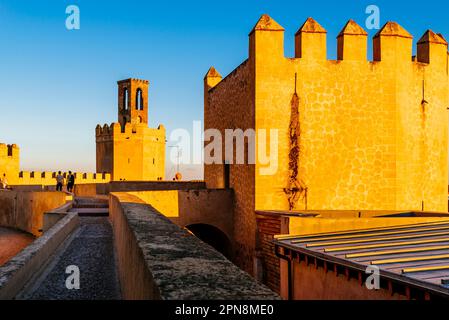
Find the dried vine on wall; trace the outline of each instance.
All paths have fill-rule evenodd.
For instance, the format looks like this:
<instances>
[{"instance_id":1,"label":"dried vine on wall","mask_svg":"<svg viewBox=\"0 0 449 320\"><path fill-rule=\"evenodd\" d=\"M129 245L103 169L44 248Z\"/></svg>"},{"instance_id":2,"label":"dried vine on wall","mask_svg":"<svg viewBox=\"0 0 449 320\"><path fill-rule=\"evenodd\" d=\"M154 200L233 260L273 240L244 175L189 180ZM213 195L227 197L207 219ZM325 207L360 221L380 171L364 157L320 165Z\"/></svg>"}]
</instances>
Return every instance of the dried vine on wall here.
<instances>
[{"instance_id":1,"label":"dried vine on wall","mask_svg":"<svg viewBox=\"0 0 449 320\"><path fill-rule=\"evenodd\" d=\"M300 100L296 90L296 79L297 75L295 73L295 90L291 102L291 111L289 129L289 176L288 187L283 190L287 196L289 204L289 210L294 210L298 202L301 198L305 200L305 209L307 209L307 187L303 181L299 177L299 163L301 150L300 143L300 138L301 134L300 127L300 117L299 108Z\"/></svg>"}]
</instances>

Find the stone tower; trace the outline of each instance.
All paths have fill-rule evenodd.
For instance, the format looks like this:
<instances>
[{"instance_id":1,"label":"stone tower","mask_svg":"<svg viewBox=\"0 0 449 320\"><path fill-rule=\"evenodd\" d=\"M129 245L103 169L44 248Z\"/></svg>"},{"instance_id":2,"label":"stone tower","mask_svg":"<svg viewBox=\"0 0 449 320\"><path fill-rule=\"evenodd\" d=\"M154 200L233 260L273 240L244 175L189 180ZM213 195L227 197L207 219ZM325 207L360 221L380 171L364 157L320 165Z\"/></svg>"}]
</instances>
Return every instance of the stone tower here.
<instances>
[{"instance_id":1,"label":"stone tower","mask_svg":"<svg viewBox=\"0 0 449 320\"><path fill-rule=\"evenodd\" d=\"M271 168L264 159L253 164L228 164L223 161L205 165L205 180L208 188L224 188L226 180L233 189L236 203L234 214L234 252L238 265L251 273L255 266L257 231L255 210L348 210L447 211L448 159L448 132L447 109L449 102L448 44L442 35L428 30L417 43L416 56L412 57L413 47L413 36L396 22L388 22L372 40L373 60L368 60L368 33L352 19L346 23L337 39L337 60L327 59L327 32L318 22L310 17L295 34L295 57L286 57L284 53L284 28L268 16L264 14L249 35L249 57L222 80L215 68L207 73L204 85L204 129L218 129L224 137L227 128L251 129L268 134L272 129L277 131L277 135L261 138L262 146L274 155ZM259 155L258 144L252 152Z\"/></svg>"},{"instance_id":2,"label":"stone tower","mask_svg":"<svg viewBox=\"0 0 449 320\"><path fill-rule=\"evenodd\" d=\"M122 128L124 128L126 123L130 122L133 124L143 123L148 124L148 92L149 82L145 80L133 79L128 79L126 80L118 81L118 119Z\"/></svg>"},{"instance_id":3,"label":"stone tower","mask_svg":"<svg viewBox=\"0 0 449 320\"><path fill-rule=\"evenodd\" d=\"M96 132L96 141L97 171L101 173L110 173L113 181L152 181L163 180L165 175L165 128L161 125L157 128L148 128L148 93L149 81L137 79L118 80L118 122L110 125L105 124L104 126L97 125Z\"/></svg>"}]
</instances>

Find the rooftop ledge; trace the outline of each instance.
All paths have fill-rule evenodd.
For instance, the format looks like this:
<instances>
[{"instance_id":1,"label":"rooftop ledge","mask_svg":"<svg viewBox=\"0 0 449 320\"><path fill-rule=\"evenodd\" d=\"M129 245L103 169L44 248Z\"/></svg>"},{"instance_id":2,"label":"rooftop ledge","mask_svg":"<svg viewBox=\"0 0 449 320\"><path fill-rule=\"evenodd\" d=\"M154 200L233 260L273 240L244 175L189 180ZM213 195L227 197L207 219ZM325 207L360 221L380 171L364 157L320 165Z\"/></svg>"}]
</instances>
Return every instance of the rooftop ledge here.
<instances>
[{"instance_id":1,"label":"rooftop ledge","mask_svg":"<svg viewBox=\"0 0 449 320\"><path fill-rule=\"evenodd\" d=\"M110 198L110 209L118 257L119 273L123 297L128 299L197 300L277 300L281 298L265 286L258 283L246 273L240 269L211 247L176 225L149 205L144 203L137 197L124 193L111 193Z\"/></svg>"}]
</instances>

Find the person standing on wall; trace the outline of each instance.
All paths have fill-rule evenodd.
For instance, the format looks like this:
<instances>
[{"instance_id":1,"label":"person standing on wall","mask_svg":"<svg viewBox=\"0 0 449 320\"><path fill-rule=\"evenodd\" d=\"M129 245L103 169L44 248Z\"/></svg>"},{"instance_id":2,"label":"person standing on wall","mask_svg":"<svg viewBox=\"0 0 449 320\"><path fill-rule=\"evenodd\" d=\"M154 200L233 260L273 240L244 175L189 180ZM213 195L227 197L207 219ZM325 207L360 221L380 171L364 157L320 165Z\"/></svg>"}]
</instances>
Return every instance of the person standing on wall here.
<instances>
[{"instance_id":1,"label":"person standing on wall","mask_svg":"<svg viewBox=\"0 0 449 320\"><path fill-rule=\"evenodd\" d=\"M2 188L6 190L7 188L8 190L8 181L5 173L4 173L0 180L0 184L2 187Z\"/></svg>"},{"instance_id":2,"label":"person standing on wall","mask_svg":"<svg viewBox=\"0 0 449 320\"><path fill-rule=\"evenodd\" d=\"M67 191L69 192L73 192L73 190L75 182L75 177L74 175L70 170L69 173L67 181Z\"/></svg>"},{"instance_id":3,"label":"person standing on wall","mask_svg":"<svg viewBox=\"0 0 449 320\"><path fill-rule=\"evenodd\" d=\"M56 191L62 191L63 183L64 185L64 178L61 172L62 171L59 171L56 177L56 183L57 181L56 187Z\"/></svg>"}]
</instances>

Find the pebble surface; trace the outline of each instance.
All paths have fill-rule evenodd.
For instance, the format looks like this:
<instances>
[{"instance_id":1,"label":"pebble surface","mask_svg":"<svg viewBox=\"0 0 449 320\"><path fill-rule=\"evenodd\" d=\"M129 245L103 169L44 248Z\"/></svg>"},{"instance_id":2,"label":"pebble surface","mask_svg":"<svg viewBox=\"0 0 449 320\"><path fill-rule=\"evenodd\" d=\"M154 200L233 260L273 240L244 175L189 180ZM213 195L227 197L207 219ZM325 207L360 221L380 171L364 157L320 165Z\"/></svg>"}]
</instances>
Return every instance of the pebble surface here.
<instances>
[{"instance_id":1,"label":"pebble surface","mask_svg":"<svg viewBox=\"0 0 449 320\"><path fill-rule=\"evenodd\" d=\"M58 260L49 265L50 270L47 270L45 277L30 295L29 299L46 300L117 300L121 298L120 291L120 287L117 275L114 253L112 228L108 217L80 217L80 227L73 239L65 240L70 242L60 255L53 258ZM71 275L66 273L67 266L78 266L80 273L80 289L75 289L69 290L66 286L66 279Z\"/></svg>"}]
</instances>

